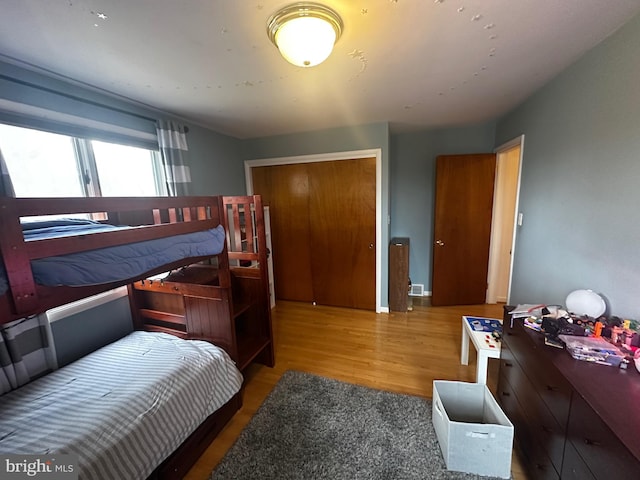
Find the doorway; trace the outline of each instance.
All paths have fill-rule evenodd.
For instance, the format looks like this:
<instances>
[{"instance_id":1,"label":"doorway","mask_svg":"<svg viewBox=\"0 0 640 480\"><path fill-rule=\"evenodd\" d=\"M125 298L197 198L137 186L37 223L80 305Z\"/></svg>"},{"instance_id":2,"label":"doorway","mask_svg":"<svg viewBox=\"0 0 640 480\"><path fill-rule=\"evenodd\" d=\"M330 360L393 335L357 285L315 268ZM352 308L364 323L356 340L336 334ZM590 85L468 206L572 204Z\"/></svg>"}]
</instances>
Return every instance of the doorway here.
<instances>
[{"instance_id":1,"label":"doorway","mask_svg":"<svg viewBox=\"0 0 640 480\"><path fill-rule=\"evenodd\" d=\"M518 203L524 136L524 134L500 146L495 150L497 157L497 165L494 192L494 205L492 219L491 238L489 260L486 303L492 304L509 302L513 264L513 254L515 246L515 230L518 220L517 207Z\"/></svg>"},{"instance_id":2,"label":"doorway","mask_svg":"<svg viewBox=\"0 0 640 480\"><path fill-rule=\"evenodd\" d=\"M275 190L288 189L293 180L307 178L310 171L330 171L344 162L345 167L351 159L353 164L368 165L364 168L372 178L371 204L369 210L371 223L369 239L366 243L367 257L371 259L372 269L364 285L350 285L353 289L362 288L367 289L370 300L368 308L381 312L381 238L382 234L381 209L381 149L347 152L245 161L245 171L248 193L259 193L254 182L262 183L259 188L265 188L264 177L261 181L255 178L255 173L268 171L262 167L284 167L280 173L292 172L292 177L283 184L276 185L283 179L277 172L278 168L270 169L276 176L267 180L277 187ZM286 199L281 198L277 201L287 203L294 202L296 208L286 209L287 223L296 222L304 235L313 233L314 226L314 219L318 224L318 216L310 215L311 210L309 202L312 196L305 200L299 195L293 195ZM310 293L308 288L300 282L289 293L307 295L310 301L314 301L318 291L323 296L333 293L325 287L316 289ZM294 235L287 234L285 241L290 243L292 252L300 246L295 243L305 242L305 238L298 238ZM344 215L348 214L347 203L353 202L343 202L343 213L338 224L349 221ZM272 225L280 220L276 218L279 212L274 211L272 215ZM325 270L329 262L314 262ZM308 183L304 181L295 188L309 187ZM298 263L308 257L306 254L299 256ZM341 277L335 280L336 286L345 279ZM357 298L353 308L363 308L356 304L361 300ZM274 264L279 264L278 257L274 255ZM276 292L278 293L278 281L276 277ZM313 267L313 257L308 264ZM327 270L334 271L335 264ZM348 258L351 262L357 255ZM276 240L274 230L272 241ZM310 268L307 273L312 272L314 268ZM324 303L320 297L318 303ZM303 265L298 268L304 270ZM309 284L313 285L313 278ZM285 263L290 264L290 259ZM305 222L311 226L305 226ZM289 255L289 249L285 254Z\"/></svg>"},{"instance_id":3,"label":"doorway","mask_svg":"<svg viewBox=\"0 0 640 480\"><path fill-rule=\"evenodd\" d=\"M515 230L524 137L520 136L496 149L494 154L438 156L437 163L431 305L454 305L508 302L511 282L513 252L515 247Z\"/></svg>"}]
</instances>

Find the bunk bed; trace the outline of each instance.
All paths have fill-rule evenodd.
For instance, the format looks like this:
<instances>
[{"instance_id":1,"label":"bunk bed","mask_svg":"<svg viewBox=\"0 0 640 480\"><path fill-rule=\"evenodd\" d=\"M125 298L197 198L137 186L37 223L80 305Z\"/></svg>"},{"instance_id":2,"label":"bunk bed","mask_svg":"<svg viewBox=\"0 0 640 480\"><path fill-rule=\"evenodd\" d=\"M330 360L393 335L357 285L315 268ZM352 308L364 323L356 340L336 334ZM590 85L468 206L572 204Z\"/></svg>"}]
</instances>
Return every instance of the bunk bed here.
<instances>
[{"instance_id":1,"label":"bunk bed","mask_svg":"<svg viewBox=\"0 0 640 480\"><path fill-rule=\"evenodd\" d=\"M166 332L179 336L193 331L200 335L216 338L236 362L242 372L254 361L272 367L275 361L270 309L267 263L267 252L263 206L260 195L250 196L226 196L222 198L222 220L226 234L226 255L215 258L214 262L194 264L179 270L161 280L148 279L136 282L129 286L133 317L137 329Z\"/></svg>"},{"instance_id":2,"label":"bunk bed","mask_svg":"<svg viewBox=\"0 0 640 480\"><path fill-rule=\"evenodd\" d=\"M53 198L43 199L0 197L0 323L4 324L32 316L58 306L124 285L159 286L172 284L161 279L154 282L151 278L164 272L173 272L169 277L195 271L205 271L230 305L234 305L234 296L250 305L242 311L251 311L248 331L233 308L202 311L197 319L168 313L160 318L150 308L140 309L136 289L130 286L132 314L136 332L122 340L138 345L150 342L154 345L163 339L181 363L187 356L182 349L182 339L194 340L187 349L202 349L204 357L225 357L238 364L243 343L251 345L250 359L270 365L274 363L266 270L266 251L260 196L244 197L201 196L194 197L112 198ZM241 376L237 368L224 363L213 368L223 372L229 379L221 406L209 404L203 408L207 415L193 431L195 418L188 419L191 424L177 426L180 436L169 432L167 436L180 439L180 446L169 443L162 448L175 452L167 457L160 448L153 458L130 458L120 463L112 451L106 453L112 461L92 458L92 468L82 456L80 470L89 479L98 465L125 469L127 478L181 478L241 405ZM0 397L0 424L7 427L4 447L11 444L16 425L2 421L13 417L9 404L18 410L35 405L28 392L35 391L35 399L42 395L42 385L61 377L63 386L80 374L65 367ZM121 355L107 350L117 347L109 345L71 365L87 363L90 371L94 362L106 362L101 356ZM183 416L195 407L183 397L171 399L175 406L170 416ZM123 455L156 449L157 435L146 435L152 441L145 447L128 448L116 442ZM50 222L45 216L84 215L81 219ZM84 448L99 456L101 443L84 442ZM170 383L189 376L182 372L171 371ZM110 429L115 428L110 416L96 413L96 418L103 418ZM166 393L161 383L145 387L161 396L158 389ZM134 358L146 357L151 348L134 353ZM165 428L163 422L151 427L154 432ZM146 467L134 472L130 469L140 462ZM56 443L57 453L65 453L65 448ZM202 385L202 378L186 383ZM59 383L53 383L53 391L60 390ZM136 443L144 434L134 433ZM115 470L112 476L119 476L122 472ZM218 354L212 348L223 348ZM101 382L94 378L89 384Z\"/></svg>"}]
</instances>

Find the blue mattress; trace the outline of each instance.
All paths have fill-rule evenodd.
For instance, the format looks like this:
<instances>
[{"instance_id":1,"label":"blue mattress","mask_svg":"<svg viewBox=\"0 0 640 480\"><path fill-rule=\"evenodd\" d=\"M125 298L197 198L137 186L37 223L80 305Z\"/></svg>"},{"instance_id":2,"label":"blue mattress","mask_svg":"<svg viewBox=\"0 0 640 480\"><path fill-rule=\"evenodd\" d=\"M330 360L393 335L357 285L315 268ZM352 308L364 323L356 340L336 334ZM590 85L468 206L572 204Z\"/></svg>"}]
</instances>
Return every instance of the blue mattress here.
<instances>
[{"instance_id":1,"label":"blue mattress","mask_svg":"<svg viewBox=\"0 0 640 480\"><path fill-rule=\"evenodd\" d=\"M221 225L213 229L187 234L111 247L66 255L33 260L31 264L35 283L46 286L79 286L94 285L120 281L139 276L165 265L185 258L216 255L224 249L225 233ZM102 224L88 220L65 219L63 220L23 223L23 230L26 241L45 238L96 233L109 230L125 228ZM8 290L8 284L4 266L0 263L0 295Z\"/></svg>"}]
</instances>

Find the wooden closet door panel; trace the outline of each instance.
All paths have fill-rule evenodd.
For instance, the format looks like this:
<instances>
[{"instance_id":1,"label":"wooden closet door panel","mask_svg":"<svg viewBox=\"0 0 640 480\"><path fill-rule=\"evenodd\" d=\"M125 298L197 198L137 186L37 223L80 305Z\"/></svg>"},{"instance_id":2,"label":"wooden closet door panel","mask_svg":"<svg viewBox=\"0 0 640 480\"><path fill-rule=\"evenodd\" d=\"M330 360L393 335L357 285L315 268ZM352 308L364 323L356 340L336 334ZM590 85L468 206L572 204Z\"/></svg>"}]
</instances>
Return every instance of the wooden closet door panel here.
<instances>
[{"instance_id":1,"label":"wooden closet door panel","mask_svg":"<svg viewBox=\"0 0 640 480\"><path fill-rule=\"evenodd\" d=\"M263 204L269 205L271 217L271 230L276 298L285 300L309 302L314 301L311 265L309 203L309 182L306 164L291 164L277 166L257 167L252 169L253 189L254 193L262 195Z\"/></svg>"},{"instance_id":2,"label":"wooden closet door panel","mask_svg":"<svg viewBox=\"0 0 640 480\"><path fill-rule=\"evenodd\" d=\"M456 155L438 156L436 162L436 182L431 304L435 306L477 304L484 304L486 299L488 266L496 160L496 154L473 154L471 155Z\"/></svg>"},{"instance_id":3,"label":"wooden closet door panel","mask_svg":"<svg viewBox=\"0 0 640 480\"><path fill-rule=\"evenodd\" d=\"M309 164L309 211L311 234L311 260L313 288L315 301L319 304L375 310L375 263L376 163L375 158L321 162Z\"/></svg>"}]
</instances>

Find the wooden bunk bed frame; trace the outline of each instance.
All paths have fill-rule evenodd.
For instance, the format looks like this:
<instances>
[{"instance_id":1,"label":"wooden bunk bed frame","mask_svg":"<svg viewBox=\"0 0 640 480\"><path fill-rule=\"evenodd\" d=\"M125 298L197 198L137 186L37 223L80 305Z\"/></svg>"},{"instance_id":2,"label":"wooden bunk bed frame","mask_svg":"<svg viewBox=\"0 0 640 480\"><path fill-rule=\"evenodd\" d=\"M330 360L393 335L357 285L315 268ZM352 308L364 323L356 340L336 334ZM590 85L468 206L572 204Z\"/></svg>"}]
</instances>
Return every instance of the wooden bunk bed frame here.
<instances>
[{"instance_id":1,"label":"wooden bunk bed frame","mask_svg":"<svg viewBox=\"0 0 640 480\"><path fill-rule=\"evenodd\" d=\"M222 196L222 220L227 238L225 255L217 257L217 265L194 264L160 281L144 280L128 285L135 329L166 332L183 337L195 336L215 339L215 343L225 348L242 372L252 361L270 366L274 365L274 350L270 310L264 213L261 196Z\"/></svg>"},{"instance_id":2,"label":"wooden bunk bed frame","mask_svg":"<svg viewBox=\"0 0 640 480\"><path fill-rule=\"evenodd\" d=\"M52 308L128 284L135 328L167 332L185 338L204 339L224 348L237 363L241 370L253 360L273 367L274 360L268 287L267 254L262 204L260 196L237 197L195 196L191 197L63 198L22 198L0 197L0 253L6 273L9 290L0 297L0 324L40 313ZM126 280L106 284L76 287L63 286L49 287L36 284L31 268L31 260L212 229L220 224L224 226L227 237L224 250L216 256L217 287L209 288L194 284L173 284L166 282L163 286L173 289L196 290L195 294L182 296L195 305L198 298L209 300L208 308L179 317L158 311L155 315L148 309L140 308L140 294L153 285L150 281L138 282L142 288L135 288L132 283L153 275L190 265L191 269L208 268L195 265L213 257L197 257L180 260ZM204 421L180 447L156 469L150 478L182 478L193 464L242 404L242 390L226 404ZM105 223L137 226L129 229L30 241L25 242L20 221L21 217L78 214L97 214ZM238 318L251 311L246 323ZM167 329L167 319L178 320L178 324L170 322ZM214 303L224 308L209 308ZM156 288L164 282L155 282Z\"/></svg>"},{"instance_id":3,"label":"wooden bunk bed frame","mask_svg":"<svg viewBox=\"0 0 640 480\"><path fill-rule=\"evenodd\" d=\"M79 287L48 287L36 284L32 275L30 262L37 259L97 249L211 229L221 224L222 197L216 196L182 197L56 198L22 198L0 197L0 252L8 278L9 290L0 300L1 323L5 323L34 314L129 283L144 277L201 260L197 258L187 259L159 268L138 277L112 283ZM44 239L25 242L20 222L22 217L50 215L68 215L72 214L97 214L108 218L103 222L115 225L129 224L137 227L130 229Z\"/></svg>"}]
</instances>

